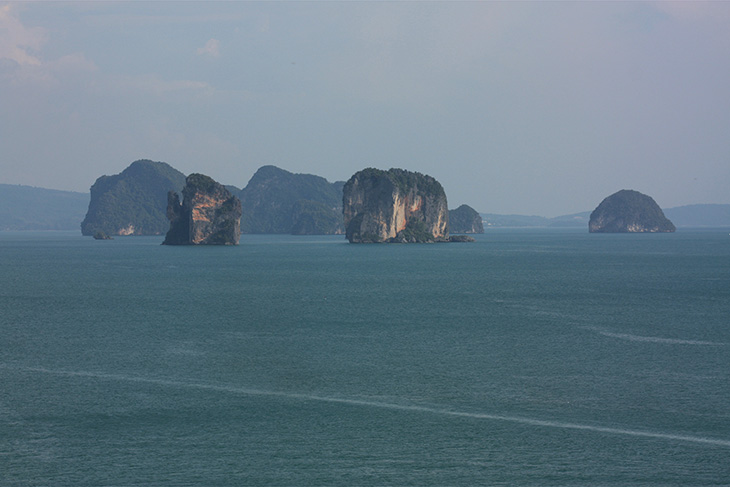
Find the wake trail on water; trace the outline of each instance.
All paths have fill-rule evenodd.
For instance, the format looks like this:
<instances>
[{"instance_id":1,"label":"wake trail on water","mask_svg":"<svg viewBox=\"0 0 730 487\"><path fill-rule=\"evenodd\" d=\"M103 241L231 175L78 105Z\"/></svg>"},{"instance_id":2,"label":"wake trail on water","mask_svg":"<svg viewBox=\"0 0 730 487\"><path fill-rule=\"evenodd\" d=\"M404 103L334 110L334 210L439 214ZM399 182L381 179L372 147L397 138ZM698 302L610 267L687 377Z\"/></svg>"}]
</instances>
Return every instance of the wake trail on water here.
<instances>
[{"instance_id":1,"label":"wake trail on water","mask_svg":"<svg viewBox=\"0 0 730 487\"><path fill-rule=\"evenodd\" d=\"M679 339L668 338L649 336L643 336L624 333L617 333L608 331L593 327L587 327L585 328L594 331L603 336L638 342L644 342L668 344L688 345L709 346L725 346L728 344L721 342L716 342L699 340Z\"/></svg>"},{"instance_id":2,"label":"wake trail on water","mask_svg":"<svg viewBox=\"0 0 730 487\"><path fill-rule=\"evenodd\" d=\"M469 412L437 407L401 404L357 399L278 391L272 391L234 386L172 380L82 371L59 370L36 367L17 367L0 364L0 368L71 377L81 377L135 383L154 384L169 387L177 387L253 396L278 397L306 401L313 401L403 411L410 411L456 417L508 422L543 427L587 431L593 432L696 443L726 447L730 447L730 440L678 434L599 426L488 413Z\"/></svg>"}]
</instances>

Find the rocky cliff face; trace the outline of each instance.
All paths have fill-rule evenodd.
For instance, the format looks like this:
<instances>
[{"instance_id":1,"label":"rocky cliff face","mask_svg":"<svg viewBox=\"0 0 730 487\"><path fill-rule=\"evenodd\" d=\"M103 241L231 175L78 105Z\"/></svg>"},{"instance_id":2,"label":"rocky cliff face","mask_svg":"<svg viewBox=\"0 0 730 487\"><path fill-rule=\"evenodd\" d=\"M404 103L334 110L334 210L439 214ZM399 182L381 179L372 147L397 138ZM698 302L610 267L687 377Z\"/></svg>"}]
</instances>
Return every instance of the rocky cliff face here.
<instances>
[{"instance_id":1,"label":"rocky cliff face","mask_svg":"<svg viewBox=\"0 0 730 487\"><path fill-rule=\"evenodd\" d=\"M655 232L675 232L675 225L666 218L661 209L651 197L632 190L621 190L603 200L591 214L589 224L589 233L632 233Z\"/></svg>"},{"instance_id":2,"label":"rocky cliff face","mask_svg":"<svg viewBox=\"0 0 730 487\"><path fill-rule=\"evenodd\" d=\"M134 162L118 175L99 177L91 188L91 195L87 213L81 225L82 234L90 236L100 231L110 235L163 235L169 226L166 216L167 195L169 191L180 191L185 183L185 175L165 163L146 160L139 160Z\"/></svg>"},{"instance_id":3,"label":"rocky cliff face","mask_svg":"<svg viewBox=\"0 0 730 487\"><path fill-rule=\"evenodd\" d=\"M170 228L165 237L163 245L238 245L240 238L240 220L242 212L240 200L229 192L226 188L209 177L201 174L192 174L186 178L186 184L182 191L183 199L181 204L178 194L172 191L168 193L168 202L167 215L170 222Z\"/></svg>"},{"instance_id":4,"label":"rocky cliff face","mask_svg":"<svg viewBox=\"0 0 730 487\"><path fill-rule=\"evenodd\" d=\"M478 212L469 206L467 205L460 205L457 209L449 211L449 229L451 233L478 234L484 233L484 229L482 219Z\"/></svg>"},{"instance_id":5,"label":"rocky cliff face","mask_svg":"<svg viewBox=\"0 0 730 487\"><path fill-rule=\"evenodd\" d=\"M399 242L404 243L448 241L449 235L449 219L446 196L441 184L431 177L418 173L397 169L386 171L371 168L355 173L343 188L343 212L347 239L353 243Z\"/></svg>"}]
</instances>

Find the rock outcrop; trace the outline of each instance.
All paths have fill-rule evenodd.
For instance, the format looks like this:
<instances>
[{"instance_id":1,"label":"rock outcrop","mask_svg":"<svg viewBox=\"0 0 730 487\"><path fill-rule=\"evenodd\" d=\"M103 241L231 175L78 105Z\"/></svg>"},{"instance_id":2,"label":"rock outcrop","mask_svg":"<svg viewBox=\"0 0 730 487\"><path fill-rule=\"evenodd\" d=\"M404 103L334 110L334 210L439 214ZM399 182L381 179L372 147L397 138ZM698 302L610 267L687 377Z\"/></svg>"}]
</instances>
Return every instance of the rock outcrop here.
<instances>
[{"instance_id":1,"label":"rock outcrop","mask_svg":"<svg viewBox=\"0 0 730 487\"><path fill-rule=\"evenodd\" d=\"M354 174L343 188L343 213L347 239L352 243L411 243L449 241L449 218L446 195L440 183L432 177L415 172L411 172L400 169L381 170L369 168Z\"/></svg>"},{"instance_id":2,"label":"rock outcrop","mask_svg":"<svg viewBox=\"0 0 730 487\"><path fill-rule=\"evenodd\" d=\"M227 189L209 177L201 174L192 174L186 178L186 184L182 191L183 197L182 204L177 193L172 191L168 192L168 201L167 216L170 221L170 228L166 235L163 245L238 245L240 238L240 220L242 212L240 200Z\"/></svg>"},{"instance_id":3,"label":"rock outcrop","mask_svg":"<svg viewBox=\"0 0 730 487\"><path fill-rule=\"evenodd\" d=\"M169 225L166 217L167 195L169 191L180 191L185 183L185 175L163 162L156 162L148 160L139 160L134 162L118 175L99 177L91 188L91 195L86 216L81 224L82 235L92 236L99 231L112 235L161 235L165 233Z\"/></svg>"},{"instance_id":4,"label":"rock outcrop","mask_svg":"<svg viewBox=\"0 0 730 487\"><path fill-rule=\"evenodd\" d=\"M666 218L662 210L652 198L639 192L631 190L621 190L603 200L590 216L589 227L589 233L632 233L655 232L674 232L676 228L672 222Z\"/></svg>"},{"instance_id":5,"label":"rock outcrop","mask_svg":"<svg viewBox=\"0 0 730 487\"><path fill-rule=\"evenodd\" d=\"M296 174L268 164L258 169L245 188L238 193L242 203L243 213L241 220L241 233L260 234L340 234L345 232L342 220L342 188L344 182L329 183L324 177L308 174Z\"/></svg>"},{"instance_id":6,"label":"rock outcrop","mask_svg":"<svg viewBox=\"0 0 730 487\"><path fill-rule=\"evenodd\" d=\"M457 209L449 211L449 229L450 233L475 234L479 234L484 233L484 229L482 219L479 213L469 206L464 204L458 207Z\"/></svg>"}]
</instances>

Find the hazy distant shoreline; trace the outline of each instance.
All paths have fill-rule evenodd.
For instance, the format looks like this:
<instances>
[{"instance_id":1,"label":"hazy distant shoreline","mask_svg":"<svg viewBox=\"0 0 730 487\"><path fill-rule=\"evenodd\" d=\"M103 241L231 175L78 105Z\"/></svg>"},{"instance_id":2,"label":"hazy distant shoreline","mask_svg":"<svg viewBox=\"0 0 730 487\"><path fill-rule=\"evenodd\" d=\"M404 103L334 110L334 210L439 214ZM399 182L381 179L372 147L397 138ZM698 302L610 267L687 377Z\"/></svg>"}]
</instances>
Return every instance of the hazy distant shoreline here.
<instances>
[{"instance_id":1,"label":"hazy distant shoreline","mask_svg":"<svg viewBox=\"0 0 730 487\"><path fill-rule=\"evenodd\" d=\"M88 209L90 193L73 192L22 185L0 184L0 230L80 230L80 225ZM485 230L489 228L518 228L522 227L539 228L572 228L587 227L591 210L551 218L535 215L501 214L480 212ZM678 227L730 227L730 204L693 204L663 209L667 217Z\"/></svg>"}]
</instances>

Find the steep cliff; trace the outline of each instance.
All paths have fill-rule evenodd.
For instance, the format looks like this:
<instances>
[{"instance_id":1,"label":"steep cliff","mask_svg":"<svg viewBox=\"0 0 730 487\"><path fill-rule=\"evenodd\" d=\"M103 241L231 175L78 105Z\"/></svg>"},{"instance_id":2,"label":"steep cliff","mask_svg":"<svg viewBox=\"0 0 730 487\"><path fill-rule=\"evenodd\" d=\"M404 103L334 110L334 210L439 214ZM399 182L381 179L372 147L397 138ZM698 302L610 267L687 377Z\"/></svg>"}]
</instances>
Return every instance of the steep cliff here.
<instances>
[{"instance_id":1,"label":"steep cliff","mask_svg":"<svg viewBox=\"0 0 730 487\"><path fill-rule=\"evenodd\" d=\"M307 174L296 174L270 165L259 168L243 190L239 194L243 209L241 224L242 233L291 234L336 234L344 232L341 209L342 199L342 182L330 183L323 177Z\"/></svg>"},{"instance_id":2,"label":"steep cliff","mask_svg":"<svg viewBox=\"0 0 730 487\"><path fill-rule=\"evenodd\" d=\"M170 228L165 237L163 245L238 245L240 238L241 201L231 194L226 188L209 177L201 174L191 174L186 180L186 184L182 191L184 200L180 203L179 194L172 191L168 193L168 202L167 215L170 222Z\"/></svg>"},{"instance_id":3,"label":"steep cliff","mask_svg":"<svg viewBox=\"0 0 730 487\"><path fill-rule=\"evenodd\" d=\"M419 173L396 169L385 171L372 168L368 168L353 175L343 188L343 212L347 239L353 243L363 243L394 242L405 243L448 241L449 235L448 231L449 219L446 195L440 183L433 178Z\"/></svg>"},{"instance_id":4,"label":"steep cliff","mask_svg":"<svg viewBox=\"0 0 730 487\"><path fill-rule=\"evenodd\" d=\"M449 211L449 231L452 233L476 234L484 233L484 229L482 219L479 213L469 206L464 204L458 207L457 209Z\"/></svg>"},{"instance_id":5,"label":"steep cliff","mask_svg":"<svg viewBox=\"0 0 730 487\"><path fill-rule=\"evenodd\" d=\"M589 232L594 233L632 233L655 232L675 232L675 225L666 218L661 209L651 197L633 190L622 190L604 199L590 215Z\"/></svg>"},{"instance_id":6,"label":"steep cliff","mask_svg":"<svg viewBox=\"0 0 730 487\"><path fill-rule=\"evenodd\" d=\"M91 188L91 194L86 216L81 224L82 235L91 236L100 231L110 235L163 235L169 226L166 216L167 196L169 191L180 191L185 183L185 175L165 163L146 160L139 160L134 162L118 175L99 177Z\"/></svg>"}]
</instances>

